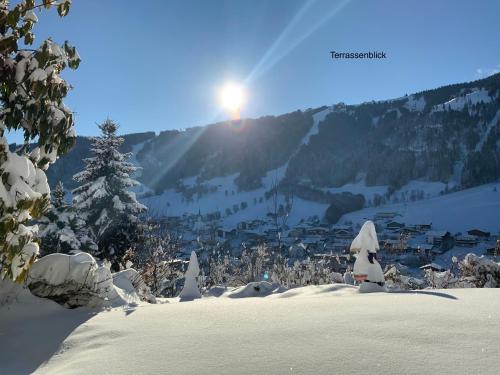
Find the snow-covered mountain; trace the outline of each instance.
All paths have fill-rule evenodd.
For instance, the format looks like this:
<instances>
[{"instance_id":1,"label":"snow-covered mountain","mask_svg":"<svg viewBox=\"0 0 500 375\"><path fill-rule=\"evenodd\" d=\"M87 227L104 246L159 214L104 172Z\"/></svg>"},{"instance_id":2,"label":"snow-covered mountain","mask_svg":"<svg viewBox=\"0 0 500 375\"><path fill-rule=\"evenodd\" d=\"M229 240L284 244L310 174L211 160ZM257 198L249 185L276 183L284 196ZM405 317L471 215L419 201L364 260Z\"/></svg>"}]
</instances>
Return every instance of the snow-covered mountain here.
<instances>
[{"instance_id":1,"label":"snow-covered mountain","mask_svg":"<svg viewBox=\"0 0 500 375\"><path fill-rule=\"evenodd\" d=\"M265 216L277 207L283 212L289 212L291 221L316 215L334 222L344 213L366 207L420 200L450 192L497 181L500 177L500 73L478 81L451 85L390 100L351 105L339 104L276 116L230 121L180 131L170 130L159 134L147 133L125 135L124 150L132 152L132 160L142 167L139 178L142 184L138 192L153 215L178 215L198 212L215 217L223 217L229 225L245 219ZM69 189L74 186L70 176L83 168L82 159L88 155L88 139L79 136L76 147L48 171L52 186L61 178ZM273 192L279 191L276 206Z\"/></svg>"}]
</instances>

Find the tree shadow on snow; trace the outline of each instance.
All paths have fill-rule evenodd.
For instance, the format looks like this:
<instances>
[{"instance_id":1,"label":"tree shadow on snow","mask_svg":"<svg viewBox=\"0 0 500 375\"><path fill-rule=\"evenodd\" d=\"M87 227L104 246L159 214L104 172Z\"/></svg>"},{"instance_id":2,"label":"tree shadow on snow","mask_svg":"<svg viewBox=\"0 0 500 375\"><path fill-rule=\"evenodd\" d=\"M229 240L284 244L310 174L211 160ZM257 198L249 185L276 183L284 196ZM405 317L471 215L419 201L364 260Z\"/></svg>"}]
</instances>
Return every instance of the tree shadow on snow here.
<instances>
[{"instance_id":1,"label":"tree shadow on snow","mask_svg":"<svg viewBox=\"0 0 500 375\"><path fill-rule=\"evenodd\" d=\"M55 355L69 349L63 345L68 336L80 326L97 314L99 310L79 309L74 310L62 310L55 313L43 314L37 318L17 319L9 324L9 320L0 322L0 340L2 349L0 351L0 374L31 374Z\"/></svg>"},{"instance_id":2,"label":"tree shadow on snow","mask_svg":"<svg viewBox=\"0 0 500 375\"><path fill-rule=\"evenodd\" d=\"M458 300L458 298L452 295L446 293L440 292L416 290L417 291L390 291L390 293L403 294L409 294L426 295L438 297L455 300Z\"/></svg>"}]
</instances>

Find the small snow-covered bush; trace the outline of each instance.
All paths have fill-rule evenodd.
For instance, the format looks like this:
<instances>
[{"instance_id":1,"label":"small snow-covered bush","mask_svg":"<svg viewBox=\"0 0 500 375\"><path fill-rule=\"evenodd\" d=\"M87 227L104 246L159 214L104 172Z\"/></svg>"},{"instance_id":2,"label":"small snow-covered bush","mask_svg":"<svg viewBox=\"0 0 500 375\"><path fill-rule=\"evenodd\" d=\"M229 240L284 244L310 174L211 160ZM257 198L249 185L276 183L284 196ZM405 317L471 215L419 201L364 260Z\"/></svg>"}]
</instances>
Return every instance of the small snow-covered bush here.
<instances>
[{"instance_id":1,"label":"small snow-covered bush","mask_svg":"<svg viewBox=\"0 0 500 375\"><path fill-rule=\"evenodd\" d=\"M431 288L436 289L443 289L454 288L457 282L458 282L458 278L453 275L449 270L442 272L438 272L428 269L425 274L425 279L427 283Z\"/></svg>"},{"instance_id":2,"label":"small snow-covered bush","mask_svg":"<svg viewBox=\"0 0 500 375\"><path fill-rule=\"evenodd\" d=\"M499 264L488 258L471 253L468 253L465 257L459 264L460 276L462 281L472 284L476 287L480 288L485 287L494 288L500 285L500 268Z\"/></svg>"},{"instance_id":3,"label":"small snow-covered bush","mask_svg":"<svg viewBox=\"0 0 500 375\"><path fill-rule=\"evenodd\" d=\"M402 290L413 290L422 289L425 285L425 281L421 279L404 275L401 272L395 265L391 265L386 268L384 275L386 281L386 285L389 289Z\"/></svg>"}]
</instances>

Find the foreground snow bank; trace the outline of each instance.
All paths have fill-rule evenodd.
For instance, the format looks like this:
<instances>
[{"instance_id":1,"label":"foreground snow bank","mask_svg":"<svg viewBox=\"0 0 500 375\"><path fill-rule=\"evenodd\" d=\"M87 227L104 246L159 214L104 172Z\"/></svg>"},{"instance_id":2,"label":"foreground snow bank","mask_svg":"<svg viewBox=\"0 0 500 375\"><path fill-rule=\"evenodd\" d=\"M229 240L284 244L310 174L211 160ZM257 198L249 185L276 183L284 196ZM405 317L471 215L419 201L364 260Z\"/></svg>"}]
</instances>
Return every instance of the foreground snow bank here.
<instances>
[{"instance_id":1,"label":"foreground snow bank","mask_svg":"<svg viewBox=\"0 0 500 375\"><path fill-rule=\"evenodd\" d=\"M83 307L115 307L130 304L137 304L141 301L146 301L152 303L156 302L155 298L142 280L137 271L129 269L113 274L108 268L98 265L96 261L90 254L82 252L74 255L58 254L51 254L41 258L33 264L29 272L26 284L33 295L50 299L68 308Z\"/></svg>"},{"instance_id":2,"label":"foreground snow bank","mask_svg":"<svg viewBox=\"0 0 500 375\"><path fill-rule=\"evenodd\" d=\"M57 311L25 321L8 320L0 338L2 372L10 374L25 374L33 371L37 374L152 373L191 374L424 374L498 374L500 359L497 348L500 341L500 289L467 289L389 293L360 294L354 286L335 284L298 288L261 298L202 298L193 302L161 304L143 304L133 309L113 309L94 315L83 316L83 309ZM0 325L5 321L0 308Z\"/></svg>"}]
</instances>

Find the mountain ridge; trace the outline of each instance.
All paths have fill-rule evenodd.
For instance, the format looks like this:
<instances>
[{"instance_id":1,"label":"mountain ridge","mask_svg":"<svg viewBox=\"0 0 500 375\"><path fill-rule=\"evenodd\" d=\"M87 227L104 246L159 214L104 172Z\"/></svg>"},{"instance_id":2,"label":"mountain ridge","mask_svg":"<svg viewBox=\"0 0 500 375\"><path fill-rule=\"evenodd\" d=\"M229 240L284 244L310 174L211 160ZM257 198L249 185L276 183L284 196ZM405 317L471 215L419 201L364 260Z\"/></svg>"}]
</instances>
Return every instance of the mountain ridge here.
<instances>
[{"instance_id":1,"label":"mountain ridge","mask_svg":"<svg viewBox=\"0 0 500 375\"><path fill-rule=\"evenodd\" d=\"M413 181L426 181L430 184L443 184L442 193L497 181L500 175L500 73L483 79L444 86L397 98L351 105L341 103L274 116L228 121L180 130L167 130L159 133L147 132L124 135L123 151L133 152L133 161L143 168L138 178L143 186L139 193L145 197L157 195L173 190L187 201L212 194L218 189L228 190L223 186L213 186L212 180L232 178L229 194L242 194L246 192L257 192L267 200L277 191L283 196L293 195L304 200L327 204L339 201L339 188L361 183L368 188L384 186L386 190L373 195L364 195L364 205L378 204L401 198L393 195ZM60 178L69 189L75 186L70 176L83 168L83 159L88 156L89 138L78 137L77 144L71 152L57 161L47 174L52 187ZM418 191L415 195L420 199L427 193Z\"/></svg>"}]
</instances>

